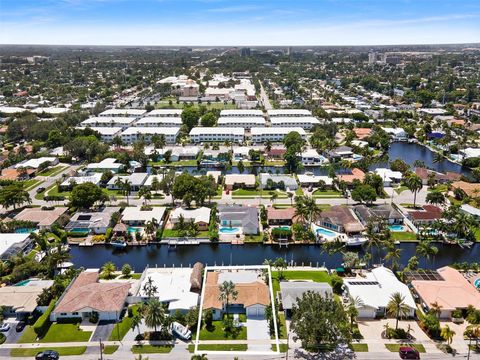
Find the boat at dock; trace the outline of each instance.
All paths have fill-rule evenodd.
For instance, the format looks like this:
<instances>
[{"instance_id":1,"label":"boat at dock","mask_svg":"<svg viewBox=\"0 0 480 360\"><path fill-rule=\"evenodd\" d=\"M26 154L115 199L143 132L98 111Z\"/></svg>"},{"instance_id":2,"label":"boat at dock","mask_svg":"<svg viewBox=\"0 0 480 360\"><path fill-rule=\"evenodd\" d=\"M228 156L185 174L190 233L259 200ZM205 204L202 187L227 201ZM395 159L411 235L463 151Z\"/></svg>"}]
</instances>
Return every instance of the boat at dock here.
<instances>
[{"instance_id":1,"label":"boat at dock","mask_svg":"<svg viewBox=\"0 0 480 360\"><path fill-rule=\"evenodd\" d=\"M127 247L127 243L126 242L122 240L116 239L117 240L113 240L109 243L113 246L111 247L120 248L125 248Z\"/></svg>"}]
</instances>

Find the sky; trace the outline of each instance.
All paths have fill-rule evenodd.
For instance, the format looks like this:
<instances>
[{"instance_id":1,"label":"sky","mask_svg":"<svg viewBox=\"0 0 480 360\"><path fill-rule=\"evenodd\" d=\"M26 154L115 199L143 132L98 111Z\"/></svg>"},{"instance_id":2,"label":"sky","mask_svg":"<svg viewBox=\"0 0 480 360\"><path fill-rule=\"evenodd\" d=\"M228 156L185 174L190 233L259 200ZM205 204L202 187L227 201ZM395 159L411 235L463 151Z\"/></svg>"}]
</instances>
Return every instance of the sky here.
<instances>
[{"instance_id":1,"label":"sky","mask_svg":"<svg viewBox=\"0 0 480 360\"><path fill-rule=\"evenodd\" d=\"M480 42L480 0L256 0L16 0L0 0L0 44L106 45L237 46L354 45L429 44Z\"/></svg>"}]
</instances>

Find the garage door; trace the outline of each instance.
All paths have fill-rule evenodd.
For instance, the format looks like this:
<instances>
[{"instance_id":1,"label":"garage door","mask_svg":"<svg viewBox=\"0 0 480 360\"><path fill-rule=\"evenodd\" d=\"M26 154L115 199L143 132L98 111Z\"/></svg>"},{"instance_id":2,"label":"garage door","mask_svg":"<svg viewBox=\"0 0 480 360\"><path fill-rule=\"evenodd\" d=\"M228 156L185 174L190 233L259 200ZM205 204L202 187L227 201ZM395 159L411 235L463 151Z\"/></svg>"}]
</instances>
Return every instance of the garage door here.
<instances>
[{"instance_id":1,"label":"garage door","mask_svg":"<svg viewBox=\"0 0 480 360\"><path fill-rule=\"evenodd\" d=\"M363 309L357 309L359 310L359 314L358 317L361 318L366 318L371 319L375 317L375 313L373 309L365 308Z\"/></svg>"},{"instance_id":2,"label":"garage door","mask_svg":"<svg viewBox=\"0 0 480 360\"><path fill-rule=\"evenodd\" d=\"M254 316L263 316L265 315L265 311L264 307L260 306L252 306L248 308L247 309L247 315Z\"/></svg>"}]
</instances>

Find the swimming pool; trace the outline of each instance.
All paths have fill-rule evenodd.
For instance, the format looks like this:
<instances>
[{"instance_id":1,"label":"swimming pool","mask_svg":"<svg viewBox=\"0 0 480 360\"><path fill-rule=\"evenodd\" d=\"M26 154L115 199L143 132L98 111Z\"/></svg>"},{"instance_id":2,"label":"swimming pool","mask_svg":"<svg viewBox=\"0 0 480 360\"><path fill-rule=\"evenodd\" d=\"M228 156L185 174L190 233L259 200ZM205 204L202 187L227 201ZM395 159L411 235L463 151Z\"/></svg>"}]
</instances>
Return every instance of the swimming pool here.
<instances>
[{"instance_id":1,"label":"swimming pool","mask_svg":"<svg viewBox=\"0 0 480 360\"><path fill-rule=\"evenodd\" d=\"M235 234L240 233L240 228L236 227L222 227L219 229L219 233L224 234Z\"/></svg>"},{"instance_id":2,"label":"swimming pool","mask_svg":"<svg viewBox=\"0 0 480 360\"><path fill-rule=\"evenodd\" d=\"M316 231L317 235L322 235L328 237L334 237L336 236L335 232L322 228L317 228Z\"/></svg>"},{"instance_id":3,"label":"swimming pool","mask_svg":"<svg viewBox=\"0 0 480 360\"><path fill-rule=\"evenodd\" d=\"M278 227L277 228L277 229L282 230L289 230L291 229L290 226L280 226Z\"/></svg>"},{"instance_id":4,"label":"swimming pool","mask_svg":"<svg viewBox=\"0 0 480 360\"><path fill-rule=\"evenodd\" d=\"M128 227L128 230L127 230L129 234L134 234L138 232L141 232L142 228L136 227Z\"/></svg>"},{"instance_id":5,"label":"swimming pool","mask_svg":"<svg viewBox=\"0 0 480 360\"><path fill-rule=\"evenodd\" d=\"M87 234L89 231L89 229L87 228L73 228L68 232L75 233L80 233L84 234L83 233Z\"/></svg>"},{"instance_id":6,"label":"swimming pool","mask_svg":"<svg viewBox=\"0 0 480 360\"><path fill-rule=\"evenodd\" d=\"M397 232L401 232L405 231L405 226L403 225L390 225L389 227L390 231Z\"/></svg>"},{"instance_id":7,"label":"swimming pool","mask_svg":"<svg viewBox=\"0 0 480 360\"><path fill-rule=\"evenodd\" d=\"M31 280L24 280L22 281L21 281L15 284L14 286L25 286L29 284Z\"/></svg>"},{"instance_id":8,"label":"swimming pool","mask_svg":"<svg viewBox=\"0 0 480 360\"><path fill-rule=\"evenodd\" d=\"M480 287L480 278L476 278L478 279L475 279L473 285L474 283L475 288L479 289Z\"/></svg>"},{"instance_id":9,"label":"swimming pool","mask_svg":"<svg viewBox=\"0 0 480 360\"><path fill-rule=\"evenodd\" d=\"M28 233L32 233L32 232L36 231L36 228L18 228L17 230L16 228L14 232L20 234Z\"/></svg>"}]
</instances>

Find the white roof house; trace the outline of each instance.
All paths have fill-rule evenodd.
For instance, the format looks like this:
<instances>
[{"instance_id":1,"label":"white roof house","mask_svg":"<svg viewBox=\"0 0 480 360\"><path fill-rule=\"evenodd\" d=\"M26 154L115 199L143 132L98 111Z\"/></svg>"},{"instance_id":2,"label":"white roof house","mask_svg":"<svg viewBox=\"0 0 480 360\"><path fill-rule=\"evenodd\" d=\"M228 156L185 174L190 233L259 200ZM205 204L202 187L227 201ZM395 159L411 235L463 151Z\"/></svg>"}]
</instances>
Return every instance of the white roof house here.
<instances>
[{"instance_id":1,"label":"white roof house","mask_svg":"<svg viewBox=\"0 0 480 360\"><path fill-rule=\"evenodd\" d=\"M12 255L13 255L21 251L30 243L29 239L30 235L29 233L2 233L0 237L0 259L5 259Z\"/></svg>"},{"instance_id":2,"label":"white roof house","mask_svg":"<svg viewBox=\"0 0 480 360\"><path fill-rule=\"evenodd\" d=\"M0 106L0 113L9 114L21 113L27 111L29 110L21 107L20 107Z\"/></svg>"},{"instance_id":3,"label":"white roof house","mask_svg":"<svg viewBox=\"0 0 480 360\"><path fill-rule=\"evenodd\" d=\"M469 147L458 151L466 158L480 157L480 148L475 148Z\"/></svg>"},{"instance_id":4,"label":"white roof house","mask_svg":"<svg viewBox=\"0 0 480 360\"><path fill-rule=\"evenodd\" d=\"M291 132L298 132L301 136L301 137L305 139L306 133L304 129L300 127L251 127L251 137L253 143L262 143L268 140L277 142L282 141L285 136Z\"/></svg>"},{"instance_id":5,"label":"white roof house","mask_svg":"<svg viewBox=\"0 0 480 360\"><path fill-rule=\"evenodd\" d=\"M132 189L134 191L138 190L141 186L143 186L149 175L148 173L133 173L129 175L119 176L120 175L113 176L107 184L108 189L117 189L118 187L116 183L119 178L123 181L127 181L129 182Z\"/></svg>"},{"instance_id":6,"label":"white roof house","mask_svg":"<svg viewBox=\"0 0 480 360\"><path fill-rule=\"evenodd\" d=\"M385 168L377 168L376 170L375 168L375 173L380 176L383 180L384 184L384 186L390 186L392 182L399 182L402 180L403 176L402 172L396 171L392 171L391 169Z\"/></svg>"},{"instance_id":7,"label":"white roof house","mask_svg":"<svg viewBox=\"0 0 480 360\"><path fill-rule=\"evenodd\" d=\"M46 113L44 114L57 115L62 114L68 111L70 109L65 108L49 107L39 107L32 110L31 111L32 113L39 114Z\"/></svg>"},{"instance_id":8,"label":"white roof house","mask_svg":"<svg viewBox=\"0 0 480 360\"><path fill-rule=\"evenodd\" d=\"M157 116L147 116L140 119L136 122L136 126L139 127L154 127L171 126L180 127L182 124L182 119L179 117Z\"/></svg>"},{"instance_id":9,"label":"white roof house","mask_svg":"<svg viewBox=\"0 0 480 360\"><path fill-rule=\"evenodd\" d=\"M344 279L344 285L349 295L354 298L358 298L362 303L358 307L360 318L373 318L384 315L388 304L393 294L399 292L404 298L404 300L409 309L409 316L413 316L416 309L416 305L408 286L398 280L394 273L389 269L381 266L367 273L365 277L359 278L350 278Z\"/></svg>"},{"instance_id":10,"label":"white roof house","mask_svg":"<svg viewBox=\"0 0 480 360\"><path fill-rule=\"evenodd\" d=\"M320 124L320 121L316 118L312 116L285 116L283 117L277 116L270 118L270 121L273 127L297 127L295 126L301 127L305 129L310 129L314 126Z\"/></svg>"},{"instance_id":11,"label":"white roof house","mask_svg":"<svg viewBox=\"0 0 480 360\"><path fill-rule=\"evenodd\" d=\"M159 183L163 180L163 175L159 174L161 175L149 175L147 179L143 185L147 187L151 187L152 183L155 178L157 179Z\"/></svg>"},{"instance_id":12,"label":"white roof house","mask_svg":"<svg viewBox=\"0 0 480 360\"><path fill-rule=\"evenodd\" d=\"M242 127L249 128L254 126L259 127L265 126L266 120L262 117L238 117L231 116L227 117L220 117L217 121L217 125L221 127L231 127L229 126L238 127Z\"/></svg>"},{"instance_id":13,"label":"white roof house","mask_svg":"<svg viewBox=\"0 0 480 360\"><path fill-rule=\"evenodd\" d=\"M121 127L97 127L89 126L90 129L99 133L103 141L111 141L115 136L119 136L121 132L124 129ZM77 127L77 129L85 129L82 127Z\"/></svg>"},{"instance_id":14,"label":"white roof house","mask_svg":"<svg viewBox=\"0 0 480 360\"><path fill-rule=\"evenodd\" d=\"M243 142L245 134L245 129L241 127L195 127L189 132L190 137L193 142L221 142L228 141L239 142Z\"/></svg>"},{"instance_id":15,"label":"white roof house","mask_svg":"<svg viewBox=\"0 0 480 360\"><path fill-rule=\"evenodd\" d=\"M312 115L311 111L304 109L273 109L267 111L269 117L311 117Z\"/></svg>"},{"instance_id":16,"label":"white roof house","mask_svg":"<svg viewBox=\"0 0 480 360\"><path fill-rule=\"evenodd\" d=\"M132 117L137 118L143 116L147 111L143 109L109 109L99 114L100 117L114 117L118 116L127 117Z\"/></svg>"},{"instance_id":17,"label":"white roof house","mask_svg":"<svg viewBox=\"0 0 480 360\"><path fill-rule=\"evenodd\" d=\"M135 118L127 117L111 117L105 116L103 117L91 117L85 120L81 124L82 126L103 127L120 127L124 129L130 126L135 122Z\"/></svg>"},{"instance_id":18,"label":"white roof house","mask_svg":"<svg viewBox=\"0 0 480 360\"><path fill-rule=\"evenodd\" d=\"M180 117L182 113L183 109L156 109L149 112L144 116L148 117Z\"/></svg>"},{"instance_id":19,"label":"white roof house","mask_svg":"<svg viewBox=\"0 0 480 360\"><path fill-rule=\"evenodd\" d=\"M209 224L210 218L211 209L206 207L202 207L195 209L186 209L179 207L171 211L170 216L170 220L173 224L177 222L182 214L186 222L192 221L195 223L202 223Z\"/></svg>"},{"instance_id":20,"label":"white roof house","mask_svg":"<svg viewBox=\"0 0 480 360\"><path fill-rule=\"evenodd\" d=\"M63 187L69 187L72 183L72 182L77 185L87 183L92 183L98 186L102 177L102 173L98 172L91 175L85 176L78 176L70 177L66 179L62 182L60 186Z\"/></svg>"},{"instance_id":21,"label":"white roof house","mask_svg":"<svg viewBox=\"0 0 480 360\"><path fill-rule=\"evenodd\" d=\"M298 174L297 177L300 184L304 186L313 185L317 185L320 181L324 181L325 185L330 187L333 183L333 179L327 176L322 176L310 174Z\"/></svg>"},{"instance_id":22,"label":"white roof house","mask_svg":"<svg viewBox=\"0 0 480 360\"><path fill-rule=\"evenodd\" d=\"M22 167L25 168L29 168L36 169L42 164L48 162L52 165L54 165L58 163L58 158L54 157L39 157L41 158L32 159L19 163L14 166L17 169Z\"/></svg>"},{"instance_id":23,"label":"white roof house","mask_svg":"<svg viewBox=\"0 0 480 360\"><path fill-rule=\"evenodd\" d=\"M122 132L121 137L124 142L129 143L137 141L140 137L144 136L147 140L152 137L150 136L163 134L167 143L175 143L178 135L180 131L180 127L154 127L137 126L133 127L130 127Z\"/></svg>"},{"instance_id":24,"label":"white roof house","mask_svg":"<svg viewBox=\"0 0 480 360\"><path fill-rule=\"evenodd\" d=\"M245 109L246 110L240 109L234 109L230 110L221 110L220 115L220 117L263 117L263 113L261 110L249 109L251 110Z\"/></svg>"},{"instance_id":25,"label":"white roof house","mask_svg":"<svg viewBox=\"0 0 480 360\"><path fill-rule=\"evenodd\" d=\"M396 128L382 127L383 130L387 133L391 135L394 139L398 140L402 140L407 138L408 136L406 132L405 132L403 128Z\"/></svg>"},{"instance_id":26,"label":"white roof house","mask_svg":"<svg viewBox=\"0 0 480 360\"><path fill-rule=\"evenodd\" d=\"M107 171L118 172L125 166L121 163L118 163L116 158L107 158L98 163L92 163L88 164L86 168L87 170L96 171Z\"/></svg>"},{"instance_id":27,"label":"white roof house","mask_svg":"<svg viewBox=\"0 0 480 360\"><path fill-rule=\"evenodd\" d=\"M463 204L460 206L460 210L465 213L470 215L476 218L480 218L480 209L477 208L468 204Z\"/></svg>"},{"instance_id":28,"label":"white roof house","mask_svg":"<svg viewBox=\"0 0 480 360\"><path fill-rule=\"evenodd\" d=\"M311 165L315 164L316 165L328 163L329 161L328 159L318 153L316 149L307 149L300 155L302 163L305 165Z\"/></svg>"},{"instance_id":29,"label":"white roof house","mask_svg":"<svg viewBox=\"0 0 480 360\"><path fill-rule=\"evenodd\" d=\"M158 290L158 291L155 295L161 303L168 303L168 309L170 313L175 313L177 310L186 312L198 305L199 297L197 293L190 291L192 287L191 278L192 272L192 268L169 268L165 269L159 268L148 268L140 286L138 296L143 297L148 297L144 290L144 286L149 279Z\"/></svg>"},{"instance_id":30,"label":"white roof house","mask_svg":"<svg viewBox=\"0 0 480 360\"><path fill-rule=\"evenodd\" d=\"M126 207L123 212L122 217L122 221L126 223L144 223L150 221L154 219L159 223L161 222L165 213L166 209L165 207L159 207L155 206L148 210L142 210L140 206L134 207Z\"/></svg>"}]
</instances>

